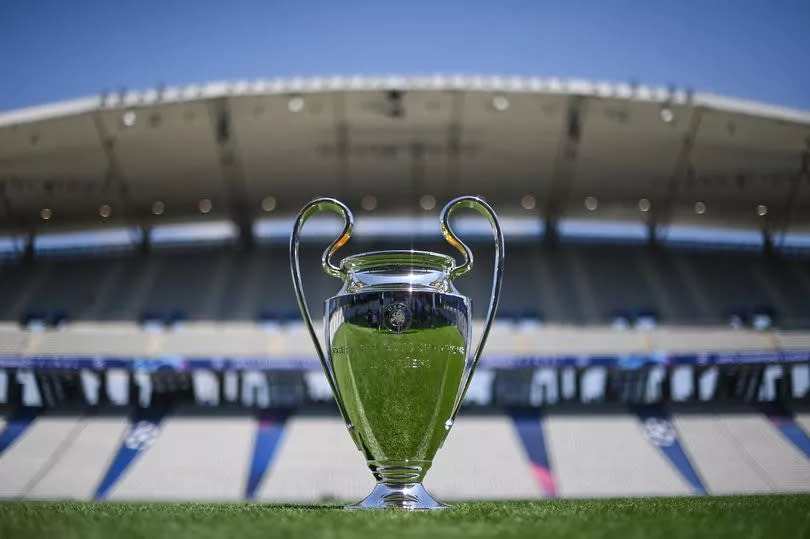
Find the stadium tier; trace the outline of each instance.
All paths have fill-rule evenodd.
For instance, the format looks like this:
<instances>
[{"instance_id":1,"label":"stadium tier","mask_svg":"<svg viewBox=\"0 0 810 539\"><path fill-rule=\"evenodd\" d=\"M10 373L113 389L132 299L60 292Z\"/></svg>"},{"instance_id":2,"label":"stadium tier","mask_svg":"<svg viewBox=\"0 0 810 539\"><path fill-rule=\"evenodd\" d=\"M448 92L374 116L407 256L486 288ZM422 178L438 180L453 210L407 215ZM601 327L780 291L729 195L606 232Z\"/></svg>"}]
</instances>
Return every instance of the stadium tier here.
<instances>
[{"instance_id":1,"label":"stadium tier","mask_svg":"<svg viewBox=\"0 0 810 539\"><path fill-rule=\"evenodd\" d=\"M447 499L567 497L756 493L804 491L810 483L810 420L805 408L810 390L810 337L804 300L809 267L805 258L766 257L752 252L723 253L622 245L516 244L510 254L502 310L467 398L465 410L428 476L428 488ZM293 317L285 248L264 245L251 248L195 247L157 249L148 253L68 254L7 262L1 267L7 302L0 328L0 410L5 415L0 430L0 496L9 498L270 500L277 501L352 500L369 490L371 478L330 404L332 398L302 323ZM317 294L329 295L335 286L312 267L305 277ZM481 270L458 287L480 293L487 285ZM754 328L749 317L759 309L772 317L768 326ZM730 313L739 313L741 327L732 327ZM484 267L491 261L483 252L478 261Z\"/></svg>"},{"instance_id":2,"label":"stadium tier","mask_svg":"<svg viewBox=\"0 0 810 539\"><path fill-rule=\"evenodd\" d=\"M810 113L693 92L551 79L435 76L239 82L108 95L0 114L0 497L42 499L355 500L369 492L371 477L339 418L292 291L287 246L294 212L317 193L340 197L357 212L355 235L338 255L381 249L415 248L452 253L439 234L437 210L451 196L484 194L501 215L506 239L506 269L499 312L460 415L425 482L438 497L449 499L686 495L810 491L810 153ZM480 334L491 281L491 234L486 222L461 214L455 227L475 252L475 269L455 285L473 300L474 338ZM338 222L312 220L302 241L303 275L311 310L319 315L340 284L321 272L321 250L339 234Z\"/></svg>"},{"instance_id":3,"label":"stadium tier","mask_svg":"<svg viewBox=\"0 0 810 539\"><path fill-rule=\"evenodd\" d=\"M542 412L522 409L490 414L463 414L428 474L427 488L446 499L572 497L760 493L806 491L810 480L810 438L794 436L810 419L807 413L773 416L750 408L728 409L708 414L689 409L671 413L653 406L632 411L603 410L587 413ZM302 409L292 413L271 409L256 415L187 414L81 415L42 414L7 418L0 454L0 497L46 499L181 499L226 500L250 499L281 501L346 500L361 498L373 485L361 454L354 448L341 421L332 414ZM8 431L13 428L17 439L10 445Z\"/></svg>"},{"instance_id":4,"label":"stadium tier","mask_svg":"<svg viewBox=\"0 0 810 539\"><path fill-rule=\"evenodd\" d=\"M624 317L628 323L646 316L666 325L728 325L735 315L744 323L758 314L770 316L772 324L784 329L810 328L810 259L801 257L763 256L755 252L710 252L617 245L564 245L553 247L516 241L510 243L500 313L502 319L537 319L546 323L584 325L608 325ZM21 321L33 317L60 317L66 321L139 321L147 317L162 321L285 321L299 318L290 282L286 248L259 246L248 250L234 248L192 248L155 250L147 255L131 254L43 256L32 261L0 262L0 320ZM339 282L324 276L319 266L320 249L305 249L305 276L313 309L338 291ZM476 245L476 267L473 274L458 281L459 290L472 297L476 305L485 305L492 256L485 245ZM442 245L425 244L426 250L449 251ZM477 319L485 313L475 310Z\"/></svg>"}]
</instances>

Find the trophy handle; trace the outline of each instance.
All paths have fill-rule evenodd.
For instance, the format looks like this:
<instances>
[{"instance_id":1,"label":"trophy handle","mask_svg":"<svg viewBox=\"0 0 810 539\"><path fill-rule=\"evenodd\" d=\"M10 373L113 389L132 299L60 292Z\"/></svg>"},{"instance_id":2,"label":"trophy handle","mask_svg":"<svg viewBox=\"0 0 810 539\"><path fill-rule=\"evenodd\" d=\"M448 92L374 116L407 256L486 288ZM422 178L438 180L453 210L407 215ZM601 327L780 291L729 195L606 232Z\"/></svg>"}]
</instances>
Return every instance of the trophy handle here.
<instances>
[{"instance_id":1,"label":"trophy handle","mask_svg":"<svg viewBox=\"0 0 810 539\"><path fill-rule=\"evenodd\" d=\"M323 252L321 260L323 269L328 275L343 279L346 273L331 261L332 255L350 239L354 222L353 216L348 207L338 200L331 198L319 198L311 201L301 210L296 219L290 239L290 259L292 276L297 302L303 318L315 347L325 375L335 398L339 411L354 439L353 426L350 422L324 351L316 334L304 293L300 268L299 253L300 234L304 224L312 216L323 211L329 211L339 214L344 220L344 227L340 236Z\"/></svg>"},{"instance_id":2,"label":"trophy handle","mask_svg":"<svg viewBox=\"0 0 810 539\"><path fill-rule=\"evenodd\" d=\"M442 210L440 216L441 231L446 241L461 252L464 257L464 262L460 265L454 266L450 274L453 279L469 272L473 264L473 255L469 247L460 240L449 225L449 219L457 209L462 208L474 209L488 220L492 228L496 248L490 301L481 338L475 350L459 396L450 420L454 420L461 406L491 328L498 305L503 277L505 249L505 244L500 221L492 208L483 198L475 196L462 196L449 201Z\"/></svg>"}]
</instances>

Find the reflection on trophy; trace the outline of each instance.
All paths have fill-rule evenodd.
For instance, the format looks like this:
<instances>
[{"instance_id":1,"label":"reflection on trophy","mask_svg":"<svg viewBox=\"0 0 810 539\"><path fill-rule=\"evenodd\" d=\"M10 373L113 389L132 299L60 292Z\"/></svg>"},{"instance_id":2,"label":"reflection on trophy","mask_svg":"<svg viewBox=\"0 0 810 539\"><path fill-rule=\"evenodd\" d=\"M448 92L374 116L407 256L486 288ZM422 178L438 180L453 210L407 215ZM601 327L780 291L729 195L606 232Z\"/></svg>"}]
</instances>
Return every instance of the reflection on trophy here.
<instances>
[{"instance_id":1,"label":"reflection on trophy","mask_svg":"<svg viewBox=\"0 0 810 539\"><path fill-rule=\"evenodd\" d=\"M459 266L451 256L431 252L407 250L369 252L344 258L337 266L331 258L348 240L353 229L353 216L346 206L335 199L319 198L304 206L295 223L290 244L292 276L299 306L312 337L339 410L356 445L364 455L378 483L369 496L347 509L395 508L412 509L443 509L449 507L433 499L421 485L434 457L453 424L477 364L496 311L503 272L504 242L500 224L492 208L481 197L463 196L449 202L441 211L440 224L445 239L462 253L464 261ZM458 208L472 208L487 218L492 226L496 249L491 299L480 341L473 351L471 344L471 301L456 290L452 281L471 270L473 259L470 249L454 234L448 219ZM345 219L342 235L323 252L322 263L325 272L344 281L339 293L325 302L325 344L322 348L316 335L302 287L298 250L301 228L312 215L322 211L336 212Z\"/></svg>"}]
</instances>

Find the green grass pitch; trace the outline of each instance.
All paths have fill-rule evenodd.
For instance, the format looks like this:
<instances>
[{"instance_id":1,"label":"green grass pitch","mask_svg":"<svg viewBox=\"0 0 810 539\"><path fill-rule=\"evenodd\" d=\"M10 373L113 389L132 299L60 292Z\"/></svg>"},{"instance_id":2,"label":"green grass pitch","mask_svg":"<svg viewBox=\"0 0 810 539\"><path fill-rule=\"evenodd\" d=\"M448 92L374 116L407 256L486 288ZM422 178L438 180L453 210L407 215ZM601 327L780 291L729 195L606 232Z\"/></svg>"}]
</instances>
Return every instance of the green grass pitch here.
<instances>
[{"instance_id":1,"label":"green grass pitch","mask_svg":"<svg viewBox=\"0 0 810 539\"><path fill-rule=\"evenodd\" d=\"M347 512L334 505L302 505L177 503L0 502L0 539L63 538L170 539L235 537L240 539L280 537L347 538L383 538L439 537L456 538L496 537L500 539L517 538L686 538L810 538L810 495L776 495L770 496L661 498L458 503L452 511L432 513L411 513L393 510L370 512Z\"/></svg>"}]
</instances>

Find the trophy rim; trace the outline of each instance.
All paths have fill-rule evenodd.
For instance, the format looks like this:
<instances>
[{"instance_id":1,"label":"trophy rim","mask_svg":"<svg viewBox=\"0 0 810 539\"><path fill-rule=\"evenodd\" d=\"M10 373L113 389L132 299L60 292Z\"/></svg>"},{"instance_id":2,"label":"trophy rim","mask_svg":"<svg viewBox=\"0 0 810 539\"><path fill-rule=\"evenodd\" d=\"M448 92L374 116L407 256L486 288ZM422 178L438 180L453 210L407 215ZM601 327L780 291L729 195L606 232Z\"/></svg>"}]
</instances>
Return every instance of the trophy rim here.
<instances>
[{"instance_id":1,"label":"trophy rim","mask_svg":"<svg viewBox=\"0 0 810 539\"><path fill-rule=\"evenodd\" d=\"M451 271L456 265L456 261L452 256L431 251L401 249L403 250L383 250L363 252L349 256L341 260L340 267L342 271L361 271L394 265L412 266L439 271Z\"/></svg>"}]
</instances>

